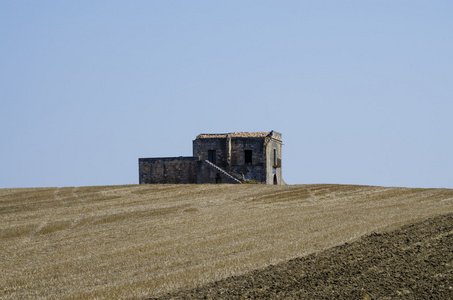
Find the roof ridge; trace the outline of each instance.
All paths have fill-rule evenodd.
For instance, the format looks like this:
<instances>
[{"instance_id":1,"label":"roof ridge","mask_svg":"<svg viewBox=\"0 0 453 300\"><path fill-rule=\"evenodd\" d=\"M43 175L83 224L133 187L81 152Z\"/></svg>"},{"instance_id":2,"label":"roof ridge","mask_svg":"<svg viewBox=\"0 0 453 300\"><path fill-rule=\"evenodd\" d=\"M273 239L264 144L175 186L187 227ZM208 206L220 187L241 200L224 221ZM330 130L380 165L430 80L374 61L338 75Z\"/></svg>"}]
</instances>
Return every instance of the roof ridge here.
<instances>
[{"instance_id":1,"label":"roof ridge","mask_svg":"<svg viewBox=\"0 0 453 300\"><path fill-rule=\"evenodd\" d=\"M268 131L270 132L240 132L224 133L204 134L199 134L196 139L207 138L219 138L236 137L257 138L263 138L269 135L272 131Z\"/></svg>"}]
</instances>

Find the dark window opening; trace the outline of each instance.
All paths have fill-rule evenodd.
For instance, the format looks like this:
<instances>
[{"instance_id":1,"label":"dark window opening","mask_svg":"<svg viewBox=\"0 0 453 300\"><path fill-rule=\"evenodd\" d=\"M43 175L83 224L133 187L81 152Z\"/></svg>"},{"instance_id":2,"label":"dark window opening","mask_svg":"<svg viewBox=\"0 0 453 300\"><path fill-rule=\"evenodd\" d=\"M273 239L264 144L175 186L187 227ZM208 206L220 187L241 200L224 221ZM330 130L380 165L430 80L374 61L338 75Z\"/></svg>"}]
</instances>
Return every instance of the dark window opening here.
<instances>
[{"instance_id":1,"label":"dark window opening","mask_svg":"<svg viewBox=\"0 0 453 300\"><path fill-rule=\"evenodd\" d=\"M273 166L276 167L277 165L277 153L276 149L273 149Z\"/></svg>"},{"instance_id":2,"label":"dark window opening","mask_svg":"<svg viewBox=\"0 0 453 300\"><path fill-rule=\"evenodd\" d=\"M208 159L211 163L216 164L216 150L208 150Z\"/></svg>"},{"instance_id":3,"label":"dark window opening","mask_svg":"<svg viewBox=\"0 0 453 300\"><path fill-rule=\"evenodd\" d=\"M252 150L244 150L244 163L247 164L252 164Z\"/></svg>"}]
</instances>

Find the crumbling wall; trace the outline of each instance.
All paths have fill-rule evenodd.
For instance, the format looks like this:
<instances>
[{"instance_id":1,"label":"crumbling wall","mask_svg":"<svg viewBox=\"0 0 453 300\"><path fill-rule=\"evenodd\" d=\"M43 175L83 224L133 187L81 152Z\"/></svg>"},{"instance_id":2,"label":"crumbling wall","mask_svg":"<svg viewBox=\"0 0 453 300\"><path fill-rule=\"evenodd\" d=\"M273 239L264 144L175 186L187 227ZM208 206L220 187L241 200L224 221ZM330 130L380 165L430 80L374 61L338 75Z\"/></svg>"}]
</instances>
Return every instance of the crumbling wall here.
<instances>
[{"instance_id":1,"label":"crumbling wall","mask_svg":"<svg viewBox=\"0 0 453 300\"><path fill-rule=\"evenodd\" d=\"M225 169L229 172L234 174L242 180L242 179L249 180L255 180L255 181L264 183L266 182L266 178L264 170L266 168L263 166L241 165L243 166L232 166Z\"/></svg>"},{"instance_id":2,"label":"crumbling wall","mask_svg":"<svg viewBox=\"0 0 453 300\"><path fill-rule=\"evenodd\" d=\"M216 150L216 160L215 164L221 167L227 167L227 149L226 138L206 138L204 139L195 139L193 142L193 156L198 158L203 161L204 160L209 160L208 153L209 150Z\"/></svg>"},{"instance_id":3,"label":"crumbling wall","mask_svg":"<svg viewBox=\"0 0 453 300\"><path fill-rule=\"evenodd\" d=\"M264 138L235 138L231 140L231 166L241 166L246 165L245 160L245 150L252 150L252 161L249 165L260 166L264 166L265 161L264 154Z\"/></svg>"},{"instance_id":4,"label":"crumbling wall","mask_svg":"<svg viewBox=\"0 0 453 300\"><path fill-rule=\"evenodd\" d=\"M139 158L139 184L162 184L166 183L175 184L180 184L197 183L198 163L198 157L167 157L163 158Z\"/></svg>"},{"instance_id":5,"label":"crumbling wall","mask_svg":"<svg viewBox=\"0 0 453 300\"><path fill-rule=\"evenodd\" d=\"M242 183L230 174L229 174L224 170L212 164L207 161L200 161L200 167L198 172L197 183L209 183L218 184L222 183L235 184Z\"/></svg>"},{"instance_id":6,"label":"crumbling wall","mask_svg":"<svg viewBox=\"0 0 453 300\"><path fill-rule=\"evenodd\" d=\"M282 177L282 145L281 138L282 140L281 134L273 131L271 136L267 138L266 145L266 150L265 154L266 160L266 165L265 163L266 169L265 173L266 175L266 180L265 180L267 184L272 184L283 185L285 184Z\"/></svg>"}]
</instances>

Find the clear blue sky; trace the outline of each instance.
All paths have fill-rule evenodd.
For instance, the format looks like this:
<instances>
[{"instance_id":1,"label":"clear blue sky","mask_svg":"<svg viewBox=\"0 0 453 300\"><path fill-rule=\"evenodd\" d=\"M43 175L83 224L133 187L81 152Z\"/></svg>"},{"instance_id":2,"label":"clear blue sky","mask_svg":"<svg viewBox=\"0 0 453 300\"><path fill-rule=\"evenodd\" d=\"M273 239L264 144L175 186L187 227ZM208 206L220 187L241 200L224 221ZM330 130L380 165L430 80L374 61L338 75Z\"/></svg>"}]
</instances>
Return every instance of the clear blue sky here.
<instances>
[{"instance_id":1,"label":"clear blue sky","mask_svg":"<svg viewBox=\"0 0 453 300\"><path fill-rule=\"evenodd\" d=\"M138 184L138 157L187 156L192 155L192 140L200 133L219 133L239 131L280 131L284 138L283 167L284 178L289 184L310 183L334 183L418 187L453 187L453 1L381 0L331 1L64 1L0 1L0 188L15 187L68 186Z\"/></svg>"}]
</instances>

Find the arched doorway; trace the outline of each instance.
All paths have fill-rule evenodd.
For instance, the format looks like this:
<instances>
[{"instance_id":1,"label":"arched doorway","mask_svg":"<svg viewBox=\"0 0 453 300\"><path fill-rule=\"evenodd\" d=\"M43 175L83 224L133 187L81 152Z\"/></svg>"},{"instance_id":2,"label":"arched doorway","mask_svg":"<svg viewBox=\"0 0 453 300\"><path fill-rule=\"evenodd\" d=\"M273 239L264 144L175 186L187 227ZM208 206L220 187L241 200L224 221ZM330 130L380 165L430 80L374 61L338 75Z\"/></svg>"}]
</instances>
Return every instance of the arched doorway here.
<instances>
[{"instance_id":1,"label":"arched doorway","mask_svg":"<svg viewBox=\"0 0 453 300\"><path fill-rule=\"evenodd\" d=\"M274 185L278 185L277 175L275 174L274 173L273 183Z\"/></svg>"}]
</instances>

